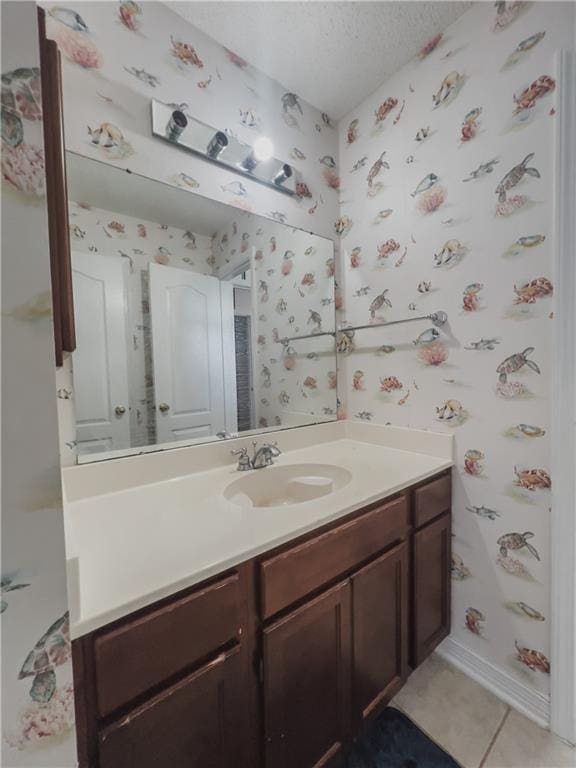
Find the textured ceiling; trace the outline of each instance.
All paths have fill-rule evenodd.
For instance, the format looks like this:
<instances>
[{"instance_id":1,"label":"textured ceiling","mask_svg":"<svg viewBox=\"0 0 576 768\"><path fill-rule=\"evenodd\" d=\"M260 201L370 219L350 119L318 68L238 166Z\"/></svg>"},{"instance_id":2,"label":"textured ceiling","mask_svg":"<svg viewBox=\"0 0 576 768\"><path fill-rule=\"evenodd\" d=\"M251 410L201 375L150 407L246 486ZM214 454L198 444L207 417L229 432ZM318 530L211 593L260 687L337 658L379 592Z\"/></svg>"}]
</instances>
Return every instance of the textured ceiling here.
<instances>
[{"instance_id":1,"label":"textured ceiling","mask_svg":"<svg viewBox=\"0 0 576 768\"><path fill-rule=\"evenodd\" d=\"M403 66L433 36L444 29L471 6L472 2L348 2L234 1L200 2L179 0L165 3L187 20L224 45L334 119L339 119L360 103L392 74Z\"/></svg>"}]
</instances>

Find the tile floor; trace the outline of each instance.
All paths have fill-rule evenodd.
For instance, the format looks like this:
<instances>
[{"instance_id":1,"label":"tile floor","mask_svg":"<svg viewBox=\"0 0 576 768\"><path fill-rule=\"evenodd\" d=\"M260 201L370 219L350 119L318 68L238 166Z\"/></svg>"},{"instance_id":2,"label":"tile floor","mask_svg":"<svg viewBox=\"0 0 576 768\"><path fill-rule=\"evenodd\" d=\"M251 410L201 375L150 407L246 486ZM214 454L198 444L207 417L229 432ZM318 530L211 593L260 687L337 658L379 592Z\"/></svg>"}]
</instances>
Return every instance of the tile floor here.
<instances>
[{"instance_id":1,"label":"tile floor","mask_svg":"<svg viewBox=\"0 0 576 768\"><path fill-rule=\"evenodd\" d=\"M436 655L432 655L413 675L391 704L404 712L424 731L448 752L465 768L576 768L576 751L533 722L513 710L488 691Z\"/></svg>"}]
</instances>

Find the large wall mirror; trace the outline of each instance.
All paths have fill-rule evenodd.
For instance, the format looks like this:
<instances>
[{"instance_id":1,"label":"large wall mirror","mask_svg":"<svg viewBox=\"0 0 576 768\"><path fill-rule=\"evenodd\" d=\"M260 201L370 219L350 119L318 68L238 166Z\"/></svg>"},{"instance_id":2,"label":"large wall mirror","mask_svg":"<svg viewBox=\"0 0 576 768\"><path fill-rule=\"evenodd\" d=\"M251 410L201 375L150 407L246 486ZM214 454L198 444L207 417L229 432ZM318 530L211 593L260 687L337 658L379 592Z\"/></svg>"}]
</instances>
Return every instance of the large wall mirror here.
<instances>
[{"instance_id":1,"label":"large wall mirror","mask_svg":"<svg viewBox=\"0 0 576 768\"><path fill-rule=\"evenodd\" d=\"M70 225L77 346L72 358L78 462L84 462L151 450L220 439L240 433L280 429L332 420L336 417L336 379L333 241L73 153L67 153Z\"/></svg>"}]
</instances>

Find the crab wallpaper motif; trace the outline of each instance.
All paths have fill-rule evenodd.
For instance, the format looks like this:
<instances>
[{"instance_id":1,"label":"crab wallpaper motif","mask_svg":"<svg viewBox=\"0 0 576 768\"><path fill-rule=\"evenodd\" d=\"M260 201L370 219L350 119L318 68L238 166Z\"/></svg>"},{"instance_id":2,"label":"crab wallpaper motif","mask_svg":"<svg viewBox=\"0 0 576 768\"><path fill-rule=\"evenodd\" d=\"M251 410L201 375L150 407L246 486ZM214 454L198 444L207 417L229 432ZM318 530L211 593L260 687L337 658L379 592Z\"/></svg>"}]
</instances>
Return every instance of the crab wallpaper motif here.
<instances>
[{"instance_id":1,"label":"crab wallpaper motif","mask_svg":"<svg viewBox=\"0 0 576 768\"><path fill-rule=\"evenodd\" d=\"M437 310L447 311L450 322L439 330L427 322L355 332L352 345L340 359L343 408L350 418L451 432L456 440L453 547L453 640L538 692L548 694L549 648L549 553L550 493L555 479L550 475L549 410L554 281L552 258L555 109L557 88L554 51L567 44L568 6L552 3L481 3L466 13L340 123L341 204L336 230L341 236L341 322L352 325L424 315ZM400 264L385 244L395 242L407 250ZM374 113L383 115L377 134L374 130Z\"/></svg>"}]
</instances>

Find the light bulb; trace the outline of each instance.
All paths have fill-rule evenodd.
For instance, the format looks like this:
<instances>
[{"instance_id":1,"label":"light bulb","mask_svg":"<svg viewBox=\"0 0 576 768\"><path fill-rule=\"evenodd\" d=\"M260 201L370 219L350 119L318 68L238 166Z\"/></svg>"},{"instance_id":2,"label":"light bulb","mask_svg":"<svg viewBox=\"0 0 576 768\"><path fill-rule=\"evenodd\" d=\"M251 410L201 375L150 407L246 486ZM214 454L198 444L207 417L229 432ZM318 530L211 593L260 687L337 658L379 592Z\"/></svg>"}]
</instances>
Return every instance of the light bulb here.
<instances>
[{"instance_id":1,"label":"light bulb","mask_svg":"<svg viewBox=\"0 0 576 768\"><path fill-rule=\"evenodd\" d=\"M225 150L229 142L228 138L225 133L219 131L214 134L207 147L206 154L212 159L217 159L221 153Z\"/></svg>"},{"instance_id":2,"label":"light bulb","mask_svg":"<svg viewBox=\"0 0 576 768\"><path fill-rule=\"evenodd\" d=\"M273 156L274 148L272 141L265 136L260 136L254 141L253 149L255 157L260 161L267 161Z\"/></svg>"},{"instance_id":3,"label":"light bulb","mask_svg":"<svg viewBox=\"0 0 576 768\"><path fill-rule=\"evenodd\" d=\"M278 186L282 186L293 174L291 166L287 164L283 164L280 168L273 180L274 184Z\"/></svg>"}]
</instances>

